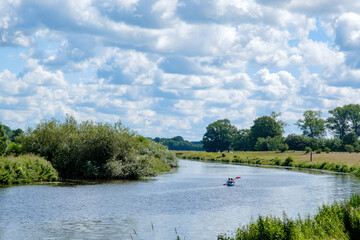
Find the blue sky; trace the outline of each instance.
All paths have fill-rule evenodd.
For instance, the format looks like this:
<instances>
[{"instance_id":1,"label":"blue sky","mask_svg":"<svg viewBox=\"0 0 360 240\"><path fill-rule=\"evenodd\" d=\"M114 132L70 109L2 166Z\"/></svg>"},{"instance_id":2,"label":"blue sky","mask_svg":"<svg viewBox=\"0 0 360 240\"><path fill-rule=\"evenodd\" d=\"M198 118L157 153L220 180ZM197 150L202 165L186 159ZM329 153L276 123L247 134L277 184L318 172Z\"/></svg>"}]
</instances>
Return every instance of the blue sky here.
<instances>
[{"instance_id":1,"label":"blue sky","mask_svg":"<svg viewBox=\"0 0 360 240\"><path fill-rule=\"evenodd\" d=\"M347 104L360 102L360 4L356 1L315 0L311 1L295 0L183 0L51 0L0 0L0 121L12 128L34 127L40 120L53 118L63 120L68 113L80 121L87 120L113 123L119 120L126 126L146 137L172 137L180 135L189 140L201 140L207 124L226 117L238 128L249 128L257 117L271 114L272 111L281 112L281 119L289 124L285 134L300 132L294 124L306 110L321 110L325 119L328 115L328 110Z\"/></svg>"}]
</instances>

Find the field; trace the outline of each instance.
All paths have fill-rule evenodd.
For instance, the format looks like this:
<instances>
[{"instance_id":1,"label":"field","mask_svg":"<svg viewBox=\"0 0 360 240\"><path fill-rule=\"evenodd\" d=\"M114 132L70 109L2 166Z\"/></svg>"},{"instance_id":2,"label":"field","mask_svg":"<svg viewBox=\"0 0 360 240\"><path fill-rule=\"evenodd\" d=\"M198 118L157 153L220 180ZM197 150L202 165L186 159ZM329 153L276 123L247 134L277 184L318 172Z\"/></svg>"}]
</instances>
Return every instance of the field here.
<instances>
[{"instance_id":1,"label":"field","mask_svg":"<svg viewBox=\"0 0 360 240\"><path fill-rule=\"evenodd\" d=\"M283 153L271 151L261 152L234 152L214 153L190 151L176 151L177 158L192 159L208 161L218 161L232 163L257 164L262 165L292 166L297 167L321 169L339 172L354 173L358 174L360 171L360 153L346 153L342 152L320 153L306 153L303 151L288 151ZM312 162L310 160L312 154Z\"/></svg>"}]
</instances>

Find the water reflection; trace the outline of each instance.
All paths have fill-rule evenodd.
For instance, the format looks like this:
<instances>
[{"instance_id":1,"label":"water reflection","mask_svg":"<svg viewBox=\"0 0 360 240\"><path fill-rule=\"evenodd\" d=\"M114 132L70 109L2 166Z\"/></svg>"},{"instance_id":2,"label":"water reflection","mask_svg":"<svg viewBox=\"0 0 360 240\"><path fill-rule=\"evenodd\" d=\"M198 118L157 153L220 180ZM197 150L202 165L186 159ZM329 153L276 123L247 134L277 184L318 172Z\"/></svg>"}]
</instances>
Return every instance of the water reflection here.
<instances>
[{"instance_id":1,"label":"water reflection","mask_svg":"<svg viewBox=\"0 0 360 240\"><path fill-rule=\"evenodd\" d=\"M359 180L347 175L312 173L305 171L294 171L286 169L274 169L181 160L180 165L176 172L141 181L83 182L79 184L75 182L52 185L39 185L17 186L0 190L0 239L132 239L176 239L175 228L181 237L188 239L216 239L217 234L233 230L241 225L248 223L251 218L261 214L281 216L285 210L288 216L294 218L314 213L321 204L347 198L360 189ZM234 187L223 186L227 177L241 176Z\"/></svg>"}]
</instances>

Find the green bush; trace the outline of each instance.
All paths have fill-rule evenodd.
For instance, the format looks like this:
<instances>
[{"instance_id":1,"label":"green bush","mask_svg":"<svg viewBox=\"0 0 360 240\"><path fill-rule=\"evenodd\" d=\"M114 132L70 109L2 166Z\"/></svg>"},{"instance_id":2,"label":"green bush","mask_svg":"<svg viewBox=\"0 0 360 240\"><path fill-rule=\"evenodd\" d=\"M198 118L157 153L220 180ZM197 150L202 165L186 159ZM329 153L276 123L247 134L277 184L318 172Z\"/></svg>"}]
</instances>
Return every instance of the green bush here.
<instances>
[{"instance_id":1,"label":"green bush","mask_svg":"<svg viewBox=\"0 0 360 240\"><path fill-rule=\"evenodd\" d=\"M354 152L355 148L354 150L354 146L348 144L344 146L345 150L345 151L350 153Z\"/></svg>"},{"instance_id":2,"label":"green bush","mask_svg":"<svg viewBox=\"0 0 360 240\"><path fill-rule=\"evenodd\" d=\"M55 169L51 165L51 164L44 159L36 156L30 155L25 155L18 157L6 157L0 158L0 185L4 185L18 183L26 183L48 181L46 182L58 181L58 175Z\"/></svg>"},{"instance_id":3,"label":"green bush","mask_svg":"<svg viewBox=\"0 0 360 240\"><path fill-rule=\"evenodd\" d=\"M166 147L160 144L142 137L122 126L120 122L113 125L108 124L96 123L89 121L79 123L72 117L68 117L63 124L54 119L47 121L42 121L34 130L30 130L18 139L23 147L24 152L37 154L44 157L51 162L54 167L59 173L60 177L67 179L136 179L143 176L153 175L154 165L158 166L153 159L155 158L172 167L177 165L177 159L174 153L168 151Z\"/></svg>"},{"instance_id":4,"label":"green bush","mask_svg":"<svg viewBox=\"0 0 360 240\"><path fill-rule=\"evenodd\" d=\"M317 154L319 154L323 151L321 149L317 149L315 152Z\"/></svg>"},{"instance_id":5,"label":"green bush","mask_svg":"<svg viewBox=\"0 0 360 240\"><path fill-rule=\"evenodd\" d=\"M309 147L305 147L304 151L305 149L305 153L308 153L312 151L313 150Z\"/></svg>"},{"instance_id":6,"label":"green bush","mask_svg":"<svg viewBox=\"0 0 360 240\"><path fill-rule=\"evenodd\" d=\"M5 154L7 155L11 155L18 156L22 153L22 150L21 145L20 145L16 143L10 143L7 147Z\"/></svg>"},{"instance_id":7,"label":"green bush","mask_svg":"<svg viewBox=\"0 0 360 240\"><path fill-rule=\"evenodd\" d=\"M331 149L327 147L325 147L324 150L324 152L329 153L331 152Z\"/></svg>"},{"instance_id":8,"label":"green bush","mask_svg":"<svg viewBox=\"0 0 360 240\"><path fill-rule=\"evenodd\" d=\"M286 158L282 164L282 166L292 166L293 162L294 162L294 158L291 156L290 156Z\"/></svg>"}]
</instances>

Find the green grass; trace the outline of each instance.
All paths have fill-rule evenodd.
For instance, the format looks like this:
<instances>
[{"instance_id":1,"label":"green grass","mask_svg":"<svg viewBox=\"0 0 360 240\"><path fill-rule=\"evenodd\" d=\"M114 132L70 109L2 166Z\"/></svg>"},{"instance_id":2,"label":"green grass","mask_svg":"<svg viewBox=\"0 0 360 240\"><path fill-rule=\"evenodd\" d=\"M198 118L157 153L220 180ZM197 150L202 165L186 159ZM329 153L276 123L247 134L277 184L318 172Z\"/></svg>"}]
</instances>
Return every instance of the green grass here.
<instances>
[{"instance_id":1,"label":"green grass","mask_svg":"<svg viewBox=\"0 0 360 240\"><path fill-rule=\"evenodd\" d=\"M6 185L23 183L44 182L50 182L58 180L58 174L49 162L42 158L32 155L24 155L16 157L0 157L0 185Z\"/></svg>"},{"instance_id":2,"label":"green grass","mask_svg":"<svg viewBox=\"0 0 360 240\"><path fill-rule=\"evenodd\" d=\"M252 221L247 225L237 229L234 236L219 235L217 240L261 240L284 239L288 240L292 239L296 240L305 239L357 239L360 235L360 195L353 195L350 199L342 203L335 203L331 205L323 205L313 217L301 218L294 220L289 219L286 214L281 218L269 216L265 217L261 216L256 220Z\"/></svg>"},{"instance_id":3,"label":"green grass","mask_svg":"<svg viewBox=\"0 0 360 240\"><path fill-rule=\"evenodd\" d=\"M287 166L333 171L336 172L352 173L359 177L360 177L360 153L338 153L340 152L312 154L312 161L310 161L310 153L306 153L303 151L288 151L283 153L272 151L260 152L241 152L219 153L215 153L191 151L175 151L178 158L191 159L207 161L217 161L227 163L255 164L262 165Z\"/></svg>"}]
</instances>

